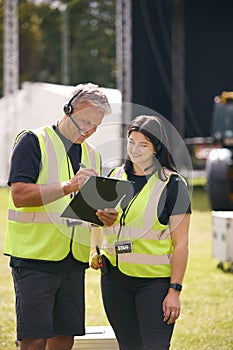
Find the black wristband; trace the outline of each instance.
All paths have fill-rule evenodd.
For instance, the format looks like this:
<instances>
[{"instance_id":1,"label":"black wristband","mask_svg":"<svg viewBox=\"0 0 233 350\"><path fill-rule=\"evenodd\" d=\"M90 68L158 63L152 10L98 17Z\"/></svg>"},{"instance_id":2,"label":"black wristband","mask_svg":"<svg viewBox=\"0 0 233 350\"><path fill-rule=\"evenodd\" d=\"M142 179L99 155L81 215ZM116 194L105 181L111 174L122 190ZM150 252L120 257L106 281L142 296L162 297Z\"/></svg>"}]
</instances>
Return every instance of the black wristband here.
<instances>
[{"instance_id":1,"label":"black wristband","mask_svg":"<svg viewBox=\"0 0 233 350\"><path fill-rule=\"evenodd\" d=\"M171 283L169 286L169 288L171 288L177 291L181 292L182 288L182 285L177 283Z\"/></svg>"}]
</instances>

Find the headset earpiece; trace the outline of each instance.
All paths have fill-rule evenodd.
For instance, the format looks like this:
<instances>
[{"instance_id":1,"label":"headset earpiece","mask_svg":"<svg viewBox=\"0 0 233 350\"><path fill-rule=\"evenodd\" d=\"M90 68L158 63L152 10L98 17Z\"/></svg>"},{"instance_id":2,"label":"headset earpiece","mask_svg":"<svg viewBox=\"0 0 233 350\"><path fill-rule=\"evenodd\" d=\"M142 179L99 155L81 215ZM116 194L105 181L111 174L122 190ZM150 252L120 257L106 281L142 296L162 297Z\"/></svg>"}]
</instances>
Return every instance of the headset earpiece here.
<instances>
[{"instance_id":1,"label":"headset earpiece","mask_svg":"<svg viewBox=\"0 0 233 350\"><path fill-rule=\"evenodd\" d=\"M156 119L157 123L159 126L159 131L160 135L158 139L158 142L156 146L156 152L157 156L161 151L162 147L162 137L163 139L162 134L163 136L162 131L162 127L160 122L159 119Z\"/></svg>"},{"instance_id":2,"label":"headset earpiece","mask_svg":"<svg viewBox=\"0 0 233 350\"><path fill-rule=\"evenodd\" d=\"M73 108L72 103L75 98L81 93L83 92L83 89L80 90L75 94L73 96L69 101L68 103L64 105L63 109L64 113L70 116L73 112Z\"/></svg>"},{"instance_id":3,"label":"headset earpiece","mask_svg":"<svg viewBox=\"0 0 233 350\"><path fill-rule=\"evenodd\" d=\"M73 108L71 104L70 105L70 101L69 103L65 104L63 109L65 114L69 115L72 114L73 110Z\"/></svg>"}]
</instances>

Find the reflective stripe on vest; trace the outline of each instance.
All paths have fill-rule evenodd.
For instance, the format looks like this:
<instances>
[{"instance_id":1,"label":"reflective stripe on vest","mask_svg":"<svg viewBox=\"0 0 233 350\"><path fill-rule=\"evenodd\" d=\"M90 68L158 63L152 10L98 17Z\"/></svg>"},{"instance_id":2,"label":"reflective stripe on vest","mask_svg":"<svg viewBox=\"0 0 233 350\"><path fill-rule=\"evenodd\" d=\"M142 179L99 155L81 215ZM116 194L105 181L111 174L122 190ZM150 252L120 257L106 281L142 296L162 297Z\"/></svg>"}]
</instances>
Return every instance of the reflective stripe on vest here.
<instances>
[{"instance_id":1,"label":"reflective stripe on vest","mask_svg":"<svg viewBox=\"0 0 233 350\"><path fill-rule=\"evenodd\" d=\"M56 153L54 147L46 129L42 129L42 135L44 139L44 142L49 161L48 164L48 183L51 183L59 181L58 176L58 166ZM54 177L54 176L56 176L55 180Z\"/></svg>"},{"instance_id":2,"label":"reflective stripe on vest","mask_svg":"<svg viewBox=\"0 0 233 350\"><path fill-rule=\"evenodd\" d=\"M10 209L8 211L8 219L16 222L33 223L46 223L61 224L66 225L68 221L64 218L60 218L60 213L56 213L36 212L20 212ZM85 227L90 228L90 223L79 220L75 220L76 225L81 225Z\"/></svg>"}]
</instances>

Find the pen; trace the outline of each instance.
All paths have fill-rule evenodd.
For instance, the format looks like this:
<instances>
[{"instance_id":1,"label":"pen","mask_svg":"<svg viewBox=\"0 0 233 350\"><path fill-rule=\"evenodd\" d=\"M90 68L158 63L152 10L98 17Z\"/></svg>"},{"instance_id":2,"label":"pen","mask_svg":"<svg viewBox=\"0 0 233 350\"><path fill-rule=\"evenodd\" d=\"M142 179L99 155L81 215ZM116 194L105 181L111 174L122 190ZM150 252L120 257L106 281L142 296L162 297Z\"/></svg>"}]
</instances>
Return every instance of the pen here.
<instances>
[{"instance_id":1,"label":"pen","mask_svg":"<svg viewBox=\"0 0 233 350\"><path fill-rule=\"evenodd\" d=\"M100 250L97 244L96 247L96 251L99 257L100 253Z\"/></svg>"},{"instance_id":2,"label":"pen","mask_svg":"<svg viewBox=\"0 0 233 350\"><path fill-rule=\"evenodd\" d=\"M98 262L100 267L103 267L103 264L100 250L97 244L96 246L96 250L98 258Z\"/></svg>"},{"instance_id":3,"label":"pen","mask_svg":"<svg viewBox=\"0 0 233 350\"><path fill-rule=\"evenodd\" d=\"M82 168L86 168L86 165L83 163L79 163L79 166Z\"/></svg>"}]
</instances>

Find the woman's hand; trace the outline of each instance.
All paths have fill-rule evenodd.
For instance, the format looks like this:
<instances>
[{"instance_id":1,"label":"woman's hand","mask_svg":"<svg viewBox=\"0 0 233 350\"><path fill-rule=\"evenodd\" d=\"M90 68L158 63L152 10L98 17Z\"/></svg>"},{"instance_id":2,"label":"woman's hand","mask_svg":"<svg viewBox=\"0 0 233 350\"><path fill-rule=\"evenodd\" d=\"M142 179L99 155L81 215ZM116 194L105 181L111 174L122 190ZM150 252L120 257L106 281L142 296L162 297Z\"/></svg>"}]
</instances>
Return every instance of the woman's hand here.
<instances>
[{"instance_id":1,"label":"woman's hand","mask_svg":"<svg viewBox=\"0 0 233 350\"><path fill-rule=\"evenodd\" d=\"M167 324L171 324L175 322L178 318L180 314L180 292L178 291L176 291L170 288L168 293L163 302L163 308L164 318L164 322L167 322Z\"/></svg>"},{"instance_id":2,"label":"woman's hand","mask_svg":"<svg viewBox=\"0 0 233 350\"><path fill-rule=\"evenodd\" d=\"M113 208L106 208L103 210L97 210L96 214L98 218L102 221L104 225L108 226L112 226L117 219L118 215L118 212Z\"/></svg>"}]
</instances>

